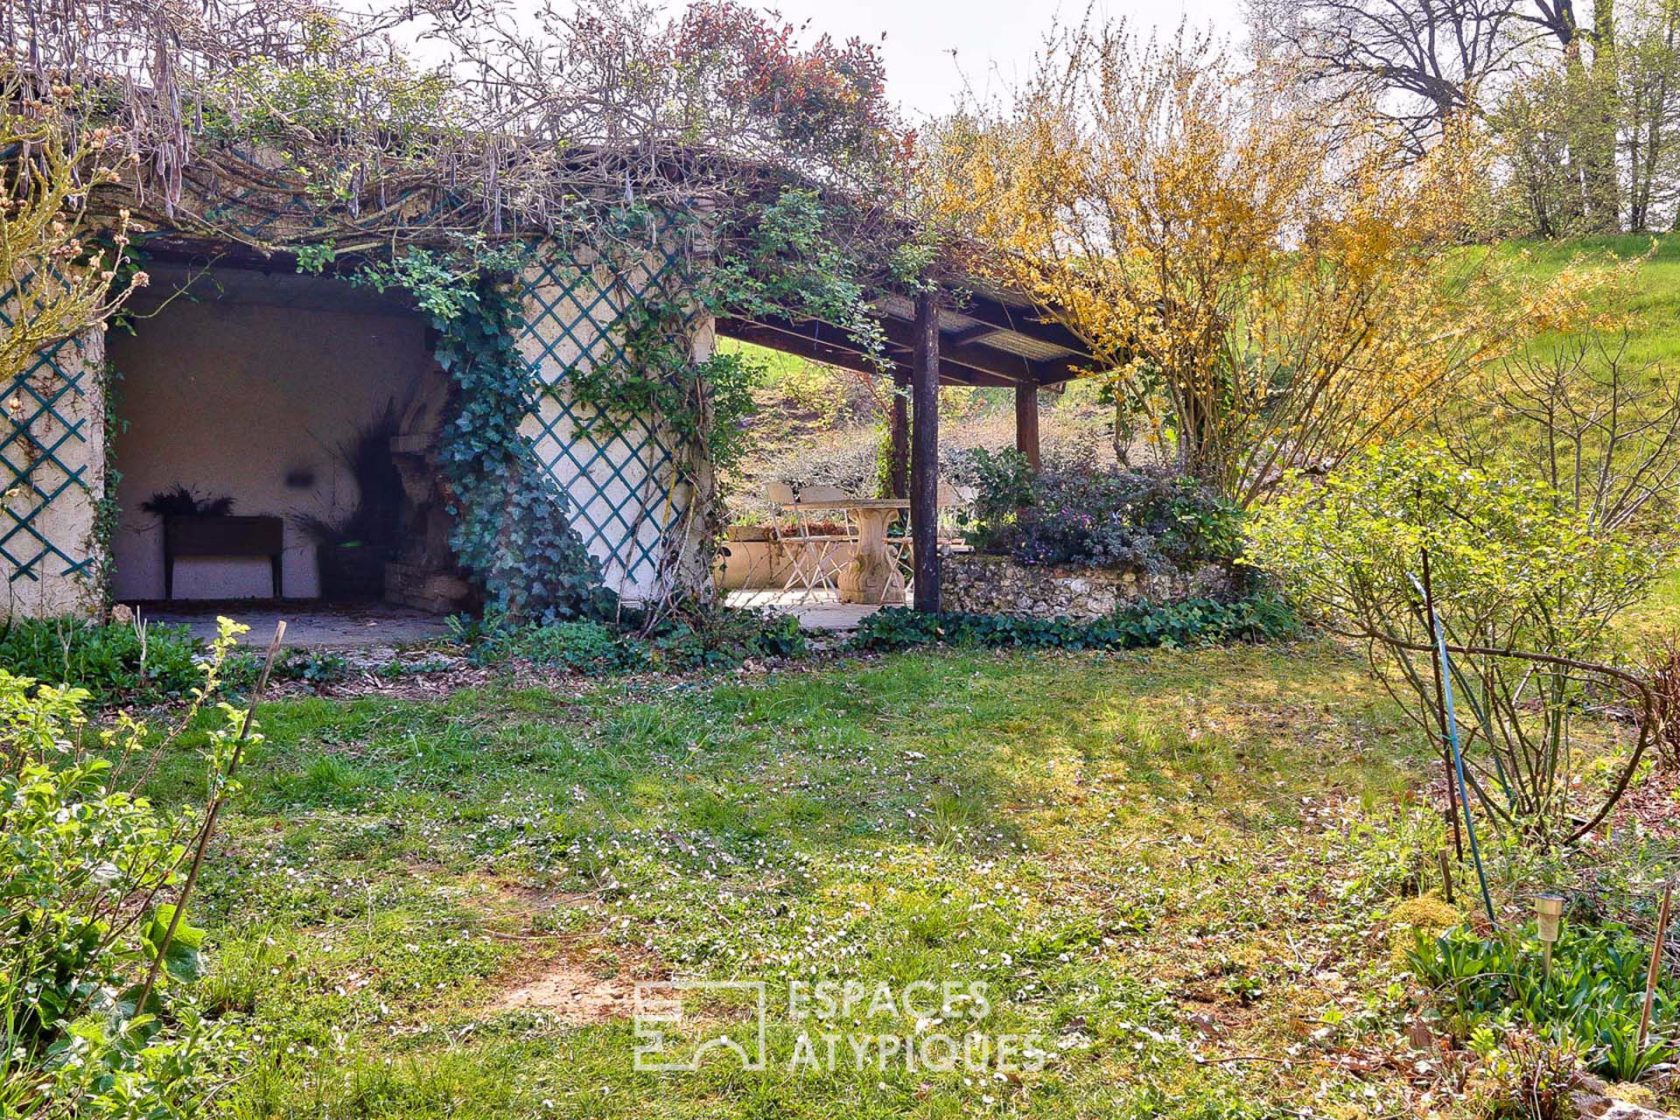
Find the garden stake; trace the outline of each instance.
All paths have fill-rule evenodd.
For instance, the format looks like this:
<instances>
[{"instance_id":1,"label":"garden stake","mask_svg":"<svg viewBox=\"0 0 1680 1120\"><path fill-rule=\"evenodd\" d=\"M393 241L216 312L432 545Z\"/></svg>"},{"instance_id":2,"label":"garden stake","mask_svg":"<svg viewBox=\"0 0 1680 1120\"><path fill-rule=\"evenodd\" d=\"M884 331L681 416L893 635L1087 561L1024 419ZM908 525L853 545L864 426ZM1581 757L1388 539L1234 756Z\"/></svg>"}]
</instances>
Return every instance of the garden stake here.
<instances>
[{"instance_id":1,"label":"garden stake","mask_svg":"<svg viewBox=\"0 0 1680 1120\"><path fill-rule=\"evenodd\" d=\"M1451 860L1446 850L1442 849L1437 851L1437 856L1442 876L1443 894L1444 901L1450 905L1454 905L1454 887L1451 869Z\"/></svg>"},{"instance_id":2,"label":"garden stake","mask_svg":"<svg viewBox=\"0 0 1680 1120\"><path fill-rule=\"evenodd\" d=\"M1447 729L1458 788L1458 800L1463 810L1464 824L1484 906L1491 925L1497 930L1498 923L1488 887L1470 806L1461 747L1457 731L1451 675L1451 664L1443 629L1435 609L1432 595L1413 580L1414 584L1424 593L1427 616L1435 637L1435 644L1440 666L1437 678L1443 696Z\"/></svg>"},{"instance_id":3,"label":"garden stake","mask_svg":"<svg viewBox=\"0 0 1680 1120\"><path fill-rule=\"evenodd\" d=\"M1458 819L1457 797L1449 747L1444 753L1449 804L1447 816L1451 824L1455 853L1459 862L1463 861L1463 845ZM1443 673L1439 651L1432 647L1431 651L1432 665L1434 671L1437 712L1442 738L1442 747L1447 748L1447 707L1442 687ZM1420 550L1422 563L1422 586L1427 610L1433 620L1433 596L1429 553L1426 547ZM1447 902L1451 902L1449 882Z\"/></svg>"},{"instance_id":4,"label":"garden stake","mask_svg":"<svg viewBox=\"0 0 1680 1120\"><path fill-rule=\"evenodd\" d=\"M1543 978L1549 979L1554 944L1560 937L1560 925L1564 907L1564 900L1562 896L1554 894L1540 894L1535 899L1538 935L1543 945Z\"/></svg>"},{"instance_id":5,"label":"garden stake","mask_svg":"<svg viewBox=\"0 0 1680 1120\"><path fill-rule=\"evenodd\" d=\"M212 799L206 813L206 818L200 829L185 884L177 898L171 919L150 966L139 998L135 1004L135 1015L141 1015L153 991L158 974L181 921L206 855L207 849L226 795L226 787L236 773L253 720L254 712L266 687L273 664L287 627L285 620L279 620L267 650L263 666L249 700L221 788Z\"/></svg>"},{"instance_id":6,"label":"garden stake","mask_svg":"<svg viewBox=\"0 0 1680 1120\"><path fill-rule=\"evenodd\" d=\"M1660 970L1670 917L1672 893L1672 882L1666 882L1659 909L1657 926L1652 953L1648 969L1642 1014L1637 1039L1637 1045L1640 1052L1644 1049L1653 1008L1654 993Z\"/></svg>"}]
</instances>

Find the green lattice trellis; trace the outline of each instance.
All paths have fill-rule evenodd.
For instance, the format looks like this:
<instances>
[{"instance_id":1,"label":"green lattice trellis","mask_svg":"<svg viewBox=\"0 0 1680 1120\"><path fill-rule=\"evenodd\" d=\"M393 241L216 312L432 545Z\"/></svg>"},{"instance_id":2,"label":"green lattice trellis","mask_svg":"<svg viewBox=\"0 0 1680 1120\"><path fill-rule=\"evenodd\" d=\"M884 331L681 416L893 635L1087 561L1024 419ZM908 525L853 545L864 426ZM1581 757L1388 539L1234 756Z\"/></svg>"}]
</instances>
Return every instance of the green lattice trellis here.
<instances>
[{"instance_id":1,"label":"green lattice trellis","mask_svg":"<svg viewBox=\"0 0 1680 1120\"><path fill-rule=\"evenodd\" d=\"M665 250L631 274L609 274L603 265L585 266L568 259L545 259L525 272L520 293L524 320L515 341L530 365L534 382L545 389L529 416L540 427L533 440L539 461L566 491L573 508L573 523L589 552L601 562L609 585L633 596L658 590L667 538L682 516L675 453L657 417L607 418L573 399L565 384L570 370L628 361L619 327L623 316L635 300L689 302L681 257Z\"/></svg>"},{"instance_id":2,"label":"green lattice trellis","mask_svg":"<svg viewBox=\"0 0 1680 1120\"><path fill-rule=\"evenodd\" d=\"M0 389L6 423L0 441L0 493L4 493L4 508L0 518L0 562L6 566L9 581L89 576L100 559L87 553L84 526L75 540L58 540L47 534L47 516L53 505L76 493L92 493L88 473L95 460L87 401L91 372L81 337L61 341L37 354L28 368ZM13 329L16 290L0 297L0 329Z\"/></svg>"}]
</instances>

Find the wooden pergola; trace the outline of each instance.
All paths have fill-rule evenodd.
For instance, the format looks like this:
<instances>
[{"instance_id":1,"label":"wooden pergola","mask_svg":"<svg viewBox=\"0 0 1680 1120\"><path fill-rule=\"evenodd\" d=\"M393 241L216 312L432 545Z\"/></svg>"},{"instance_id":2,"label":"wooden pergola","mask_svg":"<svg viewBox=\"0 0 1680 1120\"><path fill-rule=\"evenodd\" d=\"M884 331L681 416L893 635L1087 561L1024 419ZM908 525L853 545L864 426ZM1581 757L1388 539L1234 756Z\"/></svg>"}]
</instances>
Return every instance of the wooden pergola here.
<instances>
[{"instance_id":1,"label":"wooden pergola","mask_svg":"<svg viewBox=\"0 0 1680 1120\"><path fill-rule=\"evenodd\" d=\"M1039 390L1104 368L1081 338L1063 325L1042 315L1029 297L995 288L972 286L967 300L959 305L931 292L912 297L888 295L874 303L885 334L894 384L891 420L891 484L895 497L909 497L917 611L940 610L940 560L937 549L938 385L1012 387L1015 392L1016 446L1035 468L1039 465ZM883 372L866 347L844 329L822 321L761 316L751 319L725 318L716 323L719 334L845 369L876 375Z\"/></svg>"}]
</instances>

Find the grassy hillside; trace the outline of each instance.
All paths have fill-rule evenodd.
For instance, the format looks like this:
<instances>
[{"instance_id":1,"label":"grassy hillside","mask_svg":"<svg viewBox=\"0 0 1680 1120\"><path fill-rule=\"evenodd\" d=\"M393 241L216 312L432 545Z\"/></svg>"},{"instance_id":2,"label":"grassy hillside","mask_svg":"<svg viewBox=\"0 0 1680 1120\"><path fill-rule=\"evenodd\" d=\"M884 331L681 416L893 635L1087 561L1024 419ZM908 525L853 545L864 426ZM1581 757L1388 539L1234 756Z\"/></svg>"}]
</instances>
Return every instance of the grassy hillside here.
<instances>
[{"instance_id":1,"label":"grassy hillside","mask_svg":"<svg viewBox=\"0 0 1680 1120\"><path fill-rule=\"evenodd\" d=\"M754 500L767 481L828 482L850 489L870 488L890 401L891 383L726 339L722 346L745 351L764 364L765 376L756 394L760 411L753 421L755 450L735 483L737 516L764 513ZM1493 250L1494 257L1539 285L1570 267L1614 266L1622 262L1638 262L1632 272L1596 292L1590 301L1594 310L1622 326L1606 334L1606 346L1620 348L1619 330L1626 330L1625 367L1650 381L1680 375L1680 234L1506 242ZM1076 382L1063 393L1045 395L1042 435L1047 455L1066 455L1083 448L1105 459L1111 458L1111 414L1094 382ZM948 461L962 450L973 446L1006 447L1014 441L1013 401L1007 390L946 389L941 397L942 448ZM1667 585L1662 624L1680 624L1680 575ZM1533 351L1545 357L1561 343L1555 336L1539 340Z\"/></svg>"},{"instance_id":2,"label":"grassy hillside","mask_svg":"<svg viewBox=\"0 0 1680 1120\"><path fill-rule=\"evenodd\" d=\"M1549 279L1574 263L1612 264L1636 259L1642 261L1630 283L1614 285L1602 291L1592 301L1594 309L1614 316L1632 318L1627 356L1630 361L1642 365L1680 362L1680 235L1577 238L1558 241L1512 241L1497 249L1499 257L1517 262L1520 269L1537 280Z\"/></svg>"},{"instance_id":3,"label":"grassy hillside","mask_svg":"<svg viewBox=\"0 0 1680 1120\"><path fill-rule=\"evenodd\" d=\"M1671 385L1680 372L1680 235L1577 238L1559 241L1514 241L1500 246L1495 253L1538 282L1548 280L1572 265L1612 265L1628 261L1639 261L1631 276L1606 287L1594 295L1590 305L1626 332L1625 367L1653 384L1660 381ZM1647 605L1631 613L1624 627L1630 654L1635 656L1660 635L1680 631L1680 569L1660 581ZM1536 349L1545 353L1561 343L1556 336L1540 340ZM1606 331L1606 345L1615 346L1619 341L1617 330Z\"/></svg>"}]
</instances>

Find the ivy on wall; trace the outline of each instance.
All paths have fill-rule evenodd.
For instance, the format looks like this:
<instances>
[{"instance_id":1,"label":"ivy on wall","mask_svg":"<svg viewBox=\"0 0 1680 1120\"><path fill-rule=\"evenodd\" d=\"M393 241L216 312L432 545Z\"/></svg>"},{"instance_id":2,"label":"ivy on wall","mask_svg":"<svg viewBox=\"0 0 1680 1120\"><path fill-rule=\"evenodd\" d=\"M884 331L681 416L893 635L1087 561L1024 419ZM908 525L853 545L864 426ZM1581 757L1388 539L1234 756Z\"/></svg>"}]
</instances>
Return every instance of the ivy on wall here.
<instances>
[{"instance_id":1,"label":"ivy on wall","mask_svg":"<svg viewBox=\"0 0 1680 1120\"><path fill-rule=\"evenodd\" d=\"M615 603L598 567L569 520L567 494L540 464L518 426L530 406L528 368L514 346L515 298L485 279L463 312L451 319L433 318L440 334L436 357L456 387L440 433L439 460L454 498L455 527L452 542L459 561L483 583L489 607L516 618L546 621L607 614Z\"/></svg>"},{"instance_id":2,"label":"ivy on wall","mask_svg":"<svg viewBox=\"0 0 1680 1120\"><path fill-rule=\"evenodd\" d=\"M101 618L109 611L114 601L113 584L114 563L113 546L120 523L120 509L117 495L122 478L115 455L116 437L127 428L127 421L120 415L118 387L122 377L107 358L92 373L103 411L102 452L105 465L102 488L96 497L94 518L83 549L92 562L83 580L91 605Z\"/></svg>"},{"instance_id":3,"label":"ivy on wall","mask_svg":"<svg viewBox=\"0 0 1680 1120\"><path fill-rule=\"evenodd\" d=\"M766 314L819 318L845 326L869 353L884 354L885 340L868 304L858 262L830 234L835 220L812 191L788 189L746 223L718 221L706 230L690 215L662 215L633 203L600 216L587 241L625 288L624 305L615 327L622 344L615 359L570 367L561 381L576 403L594 410L603 426L648 421L662 426L677 448L677 480L695 497L672 536L700 540L706 566L721 532L724 491L715 481L739 463L751 441L752 388L763 367L739 352L695 355L694 325L706 314ZM602 572L571 525L568 495L542 466L520 428L537 390L514 343L522 310L516 296L496 279L520 274L532 249L469 236L447 252L411 247L396 256L364 262L349 274L353 283L408 292L439 335L435 356L455 387L440 436L439 461L453 496L454 553L483 589L487 608L511 618L544 621L604 615L616 605ZM334 262L330 245L300 247L299 269L319 273ZM628 282L662 259L675 273L637 288ZM681 545L665 549L668 566L682 553Z\"/></svg>"},{"instance_id":4,"label":"ivy on wall","mask_svg":"<svg viewBox=\"0 0 1680 1120\"><path fill-rule=\"evenodd\" d=\"M653 285L631 294L620 321L625 359L567 372L567 383L576 400L591 407L609 423L652 417L664 426L684 453L677 458L681 481L710 483L697 507L689 512L709 557L722 533L728 479L751 445L752 388L764 374L763 364L739 352L715 352L701 359L694 352L692 327L697 314L820 319L843 327L884 371L888 368L885 334L871 307L864 275L871 265L839 239L846 220L810 189L788 187L769 202L708 216L657 213L634 204L615 211L597 227L603 255L622 276L644 267L651 247L687 240L710 248L680 256L675 284ZM890 282L926 267L914 242L896 248L882 269Z\"/></svg>"},{"instance_id":5,"label":"ivy on wall","mask_svg":"<svg viewBox=\"0 0 1680 1120\"><path fill-rule=\"evenodd\" d=\"M609 615L616 601L570 520L568 495L541 465L519 426L531 406L529 369L514 344L519 300L496 278L517 272L524 258L521 248L492 247L473 239L449 255L412 247L393 259L365 264L351 274L351 281L379 289L402 288L412 296L439 336L434 355L454 386L439 434L438 459L452 498L452 546L458 560L481 585L487 609L514 619L542 622ZM299 267L325 268L332 255L318 253Z\"/></svg>"}]
</instances>

